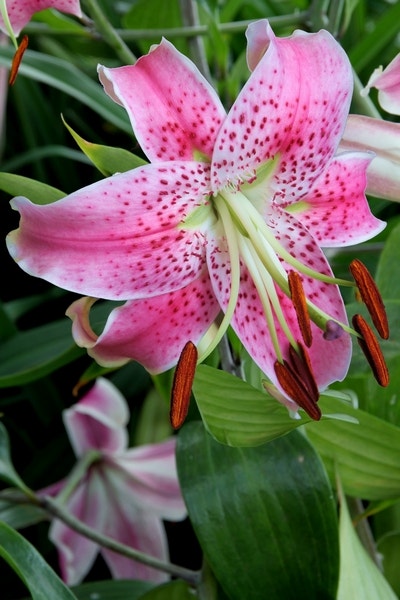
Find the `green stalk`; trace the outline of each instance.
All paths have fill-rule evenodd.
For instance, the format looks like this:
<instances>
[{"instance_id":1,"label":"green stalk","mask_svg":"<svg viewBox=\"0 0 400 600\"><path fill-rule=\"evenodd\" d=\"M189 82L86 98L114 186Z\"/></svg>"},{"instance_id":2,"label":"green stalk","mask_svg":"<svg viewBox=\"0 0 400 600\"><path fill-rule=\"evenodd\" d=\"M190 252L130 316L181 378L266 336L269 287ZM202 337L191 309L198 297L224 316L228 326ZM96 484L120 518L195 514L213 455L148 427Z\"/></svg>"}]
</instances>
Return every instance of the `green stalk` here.
<instances>
[{"instance_id":1,"label":"green stalk","mask_svg":"<svg viewBox=\"0 0 400 600\"><path fill-rule=\"evenodd\" d=\"M104 41L112 48L123 64L134 64L136 61L136 57L122 39L118 32L115 30L102 10L97 0L85 0L86 7L95 25L96 29L101 35Z\"/></svg>"}]
</instances>

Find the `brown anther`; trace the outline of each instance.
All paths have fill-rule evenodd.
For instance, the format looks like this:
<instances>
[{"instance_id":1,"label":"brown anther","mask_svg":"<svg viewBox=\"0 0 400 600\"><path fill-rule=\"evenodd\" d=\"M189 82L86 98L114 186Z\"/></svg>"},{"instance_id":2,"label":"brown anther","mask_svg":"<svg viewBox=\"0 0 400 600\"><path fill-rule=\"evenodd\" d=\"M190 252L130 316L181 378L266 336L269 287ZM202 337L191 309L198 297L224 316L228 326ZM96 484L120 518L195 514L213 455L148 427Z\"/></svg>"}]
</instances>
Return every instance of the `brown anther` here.
<instances>
[{"instance_id":1,"label":"brown anther","mask_svg":"<svg viewBox=\"0 0 400 600\"><path fill-rule=\"evenodd\" d=\"M319 390L315 378L311 362L307 351L302 344L298 342L299 354L291 345L289 349L290 359L296 372L301 379L308 392L315 402L318 402L319 396Z\"/></svg>"},{"instance_id":2,"label":"brown anther","mask_svg":"<svg viewBox=\"0 0 400 600\"><path fill-rule=\"evenodd\" d=\"M14 84L17 77L18 72L22 59L23 55L27 48L29 40L27 35L24 35L17 49L13 58L10 72L9 81L10 86Z\"/></svg>"},{"instance_id":3,"label":"brown anther","mask_svg":"<svg viewBox=\"0 0 400 600\"><path fill-rule=\"evenodd\" d=\"M371 275L365 265L358 259L354 259L349 266L351 273L358 287L358 289L362 299L366 306L374 324L381 338L388 339L389 335L389 327L385 307L381 296L377 286Z\"/></svg>"},{"instance_id":4,"label":"brown anther","mask_svg":"<svg viewBox=\"0 0 400 600\"><path fill-rule=\"evenodd\" d=\"M198 355L196 346L189 340L185 345L182 351L176 367L173 382L171 393L170 412L170 421L173 428L177 429L182 426L186 418L188 412L192 387L194 378Z\"/></svg>"},{"instance_id":5,"label":"brown anther","mask_svg":"<svg viewBox=\"0 0 400 600\"><path fill-rule=\"evenodd\" d=\"M321 416L321 412L315 399L310 393L298 373L285 361L282 363L276 360L274 367L277 378L284 392L295 402L314 420L320 420Z\"/></svg>"},{"instance_id":6,"label":"brown anther","mask_svg":"<svg viewBox=\"0 0 400 600\"><path fill-rule=\"evenodd\" d=\"M302 337L306 346L310 347L312 343L312 334L310 317L308 311L306 297L302 283L302 279L298 272L292 270L288 272L288 278L289 290L291 295L291 299L296 313L297 319Z\"/></svg>"},{"instance_id":7,"label":"brown anther","mask_svg":"<svg viewBox=\"0 0 400 600\"><path fill-rule=\"evenodd\" d=\"M352 319L353 326L356 332L360 334L363 337L357 339L360 346L367 360L378 383L385 388L389 383L389 375L386 363L376 337L371 328L362 316L358 314L355 314Z\"/></svg>"}]
</instances>

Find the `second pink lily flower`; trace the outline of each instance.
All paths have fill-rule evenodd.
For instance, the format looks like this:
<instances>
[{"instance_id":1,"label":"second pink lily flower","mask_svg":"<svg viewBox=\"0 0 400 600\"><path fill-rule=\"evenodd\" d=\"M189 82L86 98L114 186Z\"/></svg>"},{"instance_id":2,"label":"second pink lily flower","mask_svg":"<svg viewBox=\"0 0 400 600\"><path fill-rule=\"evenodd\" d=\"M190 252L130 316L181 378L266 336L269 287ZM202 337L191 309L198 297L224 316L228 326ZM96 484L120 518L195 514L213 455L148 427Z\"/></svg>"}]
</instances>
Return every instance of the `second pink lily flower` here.
<instances>
[{"instance_id":1,"label":"second pink lily flower","mask_svg":"<svg viewBox=\"0 0 400 600\"><path fill-rule=\"evenodd\" d=\"M346 124L352 90L352 72L344 51L327 31L311 34L298 31L288 38L276 38L266 19L248 27L248 66L253 72L227 115L212 85L203 78L193 63L165 39L132 66L111 69L99 66L100 79L107 93L128 112L136 138L152 164L102 180L51 205L39 206L24 198L13 199L12 206L21 213L20 228L8 236L9 251L25 271L88 297L75 302L67 312L74 321L74 338L102 365L118 365L134 358L155 374L174 366L187 340L199 345L201 357L209 351L204 335L222 312L222 332L230 323L256 364L280 388L275 366L299 351L302 334L287 276L291 270L300 274L311 321L312 342L308 350L313 374L320 389L345 376L350 361L351 343L343 301L322 248L361 243L381 231L385 225L371 214L364 193L370 154L351 152L335 155ZM100 336L94 333L89 322L89 310L96 298L128 301L112 311Z\"/></svg>"}]
</instances>

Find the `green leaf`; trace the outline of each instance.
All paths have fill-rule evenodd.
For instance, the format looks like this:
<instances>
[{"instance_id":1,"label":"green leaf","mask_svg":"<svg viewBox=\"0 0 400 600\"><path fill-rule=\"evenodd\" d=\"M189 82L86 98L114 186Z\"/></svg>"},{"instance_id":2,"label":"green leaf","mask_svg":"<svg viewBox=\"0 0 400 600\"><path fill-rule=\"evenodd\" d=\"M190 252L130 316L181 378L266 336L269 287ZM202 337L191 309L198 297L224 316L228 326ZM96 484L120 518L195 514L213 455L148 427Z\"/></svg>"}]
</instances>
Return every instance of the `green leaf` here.
<instances>
[{"instance_id":1,"label":"green leaf","mask_svg":"<svg viewBox=\"0 0 400 600\"><path fill-rule=\"evenodd\" d=\"M400 497L400 428L361 410L353 408L344 404L338 399L321 396L320 405L323 412L344 413L358 420L358 424L331 419L308 423L305 427L308 437L321 456L332 481L335 481L336 470L339 474L345 493L352 496L372 500L379 500Z\"/></svg>"},{"instance_id":2,"label":"green leaf","mask_svg":"<svg viewBox=\"0 0 400 600\"><path fill-rule=\"evenodd\" d=\"M71 336L71 324L69 320L65 319L18 333L0 345L0 388L21 385L34 381L73 361L84 354L85 350L77 347Z\"/></svg>"},{"instance_id":3,"label":"green leaf","mask_svg":"<svg viewBox=\"0 0 400 600\"><path fill-rule=\"evenodd\" d=\"M392 231L385 242L379 261L375 277L375 281L379 288L381 294L384 299L396 299L400 298L400 263L398 259L399 254L400 234L400 223Z\"/></svg>"},{"instance_id":4,"label":"green leaf","mask_svg":"<svg viewBox=\"0 0 400 600\"><path fill-rule=\"evenodd\" d=\"M6 429L0 421L0 479L16 487L23 492L29 495L33 495L31 491L22 480L16 471L11 460L8 434Z\"/></svg>"},{"instance_id":5,"label":"green leaf","mask_svg":"<svg viewBox=\"0 0 400 600\"><path fill-rule=\"evenodd\" d=\"M109 176L119 172L124 172L147 164L146 161L124 149L106 146L93 143L87 141L77 134L66 122L63 117L64 126L65 125L82 151L93 163L104 176Z\"/></svg>"},{"instance_id":6,"label":"green leaf","mask_svg":"<svg viewBox=\"0 0 400 600\"><path fill-rule=\"evenodd\" d=\"M305 437L296 431L264 445L252 448L233 448L217 443L205 430L200 422L186 423L179 433L177 447L177 461L179 478L191 521L209 564L230 600L242 600L246 598L267 600L331 599L335 597L338 574L338 542L336 509L330 485L320 459Z\"/></svg>"},{"instance_id":7,"label":"green leaf","mask_svg":"<svg viewBox=\"0 0 400 600\"><path fill-rule=\"evenodd\" d=\"M364 34L359 43L348 52L349 57L354 69L358 72L362 69L368 66L369 63L375 64L375 68L380 66L380 55L383 49L391 42L395 39L398 33L398 25L400 18L400 3L395 2L392 6L388 6L382 13L381 17L375 20L370 32Z\"/></svg>"},{"instance_id":8,"label":"green leaf","mask_svg":"<svg viewBox=\"0 0 400 600\"><path fill-rule=\"evenodd\" d=\"M343 493L340 493L340 501L341 505L339 530L340 534L340 574L337 600L353 600L360 597L364 600L397 600L397 598L382 574L372 560L361 543L354 529Z\"/></svg>"},{"instance_id":9,"label":"green leaf","mask_svg":"<svg viewBox=\"0 0 400 600\"><path fill-rule=\"evenodd\" d=\"M30 504L15 503L14 498L16 494L15 488L10 488L0 493L0 521L4 522L14 529L19 529L39 523L47 518L46 512L44 510L37 506Z\"/></svg>"},{"instance_id":10,"label":"green leaf","mask_svg":"<svg viewBox=\"0 0 400 600\"><path fill-rule=\"evenodd\" d=\"M123 109L119 110L103 91L100 85L71 63L65 60L34 51L29 50L24 53L24 58L19 68L19 73L18 77L25 76L53 87L69 95L99 114L107 121L128 134L132 135L132 129L127 115ZM14 51L11 47L0 47L0 66L10 66Z\"/></svg>"},{"instance_id":11,"label":"green leaf","mask_svg":"<svg viewBox=\"0 0 400 600\"><path fill-rule=\"evenodd\" d=\"M0 189L13 196L25 196L33 202L37 204L47 204L58 200L65 196L66 194L55 188L44 183L19 175L11 173L0 172Z\"/></svg>"},{"instance_id":12,"label":"green leaf","mask_svg":"<svg viewBox=\"0 0 400 600\"><path fill-rule=\"evenodd\" d=\"M53 571L43 558L29 542L17 532L4 523L0 523L0 554L7 562L24 583L31 593L32 600L76 600L76 597Z\"/></svg>"},{"instance_id":13,"label":"green leaf","mask_svg":"<svg viewBox=\"0 0 400 600\"><path fill-rule=\"evenodd\" d=\"M239 378L206 365L199 365L196 371L193 387L193 392L200 412L208 432L219 442L233 446L254 446L262 444L285 434L309 421L307 416L300 420L289 418L288 410L275 399L248 384Z\"/></svg>"},{"instance_id":14,"label":"green leaf","mask_svg":"<svg viewBox=\"0 0 400 600\"><path fill-rule=\"evenodd\" d=\"M122 580L106 580L87 583L77 586L71 588L78 600L141 600L143 594L154 587L156 584L145 581Z\"/></svg>"},{"instance_id":15,"label":"green leaf","mask_svg":"<svg viewBox=\"0 0 400 600\"><path fill-rule=\"evenodd\" d=\"M194 596L190 589L189 585L186 582L179 580L170 582L157 587L146 593L140 597L140 600L193 600Z\"/></svg>"},{"instance_id":16,"label":"green leaf","mask_svg":"<svg viewBox=\"0 0 400 600\"><path fill-rule=\"evenodd\" d=\"M387 534L378 540L377 547L379 554L383 556L383 564L385 577L395 592L395 593L400 594L400 575L398 561L400 554L400 531L396 530Z\"/></svg>"}]
</instances>

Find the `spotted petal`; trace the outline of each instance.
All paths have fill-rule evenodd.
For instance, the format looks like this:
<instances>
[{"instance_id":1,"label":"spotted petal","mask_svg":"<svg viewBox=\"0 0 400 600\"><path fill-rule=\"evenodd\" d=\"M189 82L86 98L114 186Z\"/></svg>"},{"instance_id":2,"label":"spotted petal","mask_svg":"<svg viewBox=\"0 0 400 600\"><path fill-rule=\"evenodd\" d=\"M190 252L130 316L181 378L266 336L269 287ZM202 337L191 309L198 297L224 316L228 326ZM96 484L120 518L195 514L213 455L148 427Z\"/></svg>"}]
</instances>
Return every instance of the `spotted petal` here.
<instances>
[{"instance_id":1,"label":"spotted petal","mask_svg":"<svg viewBox=\"0 0 400 600\"><path fill-rule=\"evenodd\" d=\"M273 192L285 202L303 195L322 172L335 152L344 128L352 91L352 78L350 64L344 52L330 34L324 30L312 35L297 31L289 38L276 38L266 20L250 25L248 33L250 47L253 36L257 36L256 57L249 60L254 70L235 102L221 128L216 141L211 172L213 189L219 189L228 183L250 178L261 164L278 156L279 158L271 183ZM265 53L260 59L262 35L264 40Z\"/></svg>"},{"instance_id":2,"label":"spotted petal","mask_svg":"<svg viewBox=\"0 0 400 600\"><path fill-rule=\"evenodd\" d=\"M240 292L232 323L233 327L252 358L276 386L281 388L275 374L274 365L277 358L277 351L274 345L270 330L267 325L265 313L253 280L244 264L242 264ZM277 208L268 223L282 247L306 266L320 273L332 275L329 265L324 255L311 235L294 217ZM323 332L312 322L313 341L309 352L316 380L321 390L334 381L342 380L347 372L351 354L351 337L345 333L336 340L328 341L323 338ZM342 299L337 286L319 281L310 277L303 277L303 286L307 298L317 306L342 323L347 324L347 319ZM230 295L231 267L227 249L216 239L215 244L211 246L207 257L215 294L222 307L226 308ZM293 335L294 340L303 341L292 301L273 284L277 294L283 317ZM288 339L276 317L274 321L278 343L283 358L289 359ZM294 268L281 261L286 270Z\"/></svg>"},{"instance_id":3,"label":"spotted petal","mask_svg":"<svg viewBox=\"0 0 400 600\"><path fill-rule=\"evenodd\" d=\"M168 369L175 365L186 342L190 340L196 345L218 314L220 309L212 290L208 273L202 273L197 279L183 289L173 292L146 299L128 302L124 305L113 310L109 317L103 332L98 338L94 333L89 324L89 312L92 301L86 298L81 299L72 304L67 313L73 320L73 334L78 345L88 348L88 353L100 364L107 366L121 365L131 359L136 360L152 373L158 373Z\"/></svg>"},{"instance_id":4,"label":"spotted petal","mask_svg":"<svg viewBox=\"0 0 400 600\"><path fill-rule=\"evenodd\" d=\"M365 196L366 178L366 169L374 156L359 152L355 153L348 152L339 155L331 161L329 168L318 178L305 197L299 202L285 207L291 212L303 223L322 247L338 247L359 243L369 239L383 230L386 224L373 216Z\"/></svg>"},{"instance_id":5,"label":"spotted petal","mask_svg":"<svg viewBox=\"0 0 400 600\"><path fill-rule=\"evenodd\" d=\"M79 0L7 0L7 11L14 34L18 36L21 31L35 13L50 8L54 8L62 12L74 15L78 17L82 16ZM4 21L0 13L0 29L5 33L9 33L4 24Z\"/></svg>"},{"instance_id":6,"label":"spotted petal","mask_svg":"<svg viewBox=\"0 0 400 600\"><path fill-rule=\"evenodd\" d=\"M206 201L209 189L207 164L193 162L171 162L146 166L102 180L78 191L52 204L38 206L21 197L13 199L12 206L21 213L20 228L8 235L8 249L21 268L31 274L45 279L61 287L81 294L108 299L133 299L144 295L149 297L181 288L195 279L205 265L204 238L199 232L189 229L182 230L176 226L195 208Z\"/></svg>"},{"instance_id":7,"label":"spotted petal","mask_svg":"<svg viewBox=\"0 0 400 600\"><path fill-rule=\"evenodd\" d=\"M125 399L116 387L109 380L99 377L92 388L85 394L84 398L63 413L64 423L72 446L76 455L80 456L89 450L94 449L109 453L120 452L126 448L128 439L125 427L129 418L129 412Z\"/></svg>"},{"instance_id":8,"label":"spotted petal","mask_svg":"<svg viewBox=\"0 0 400 600\"><path fill-rule=\"evenodd\" d=\"M171 43L164 39L161 43L153 48L150 53L140 58L135 65L111 69L99 66L99 76L106 92L115 101L123 106L128 112L136 138L150 161L171 160L193 160L195 152L211 157L216 135L226 113L215 91L190 60L179 52Z\"/></svg>"}]
</instances>

